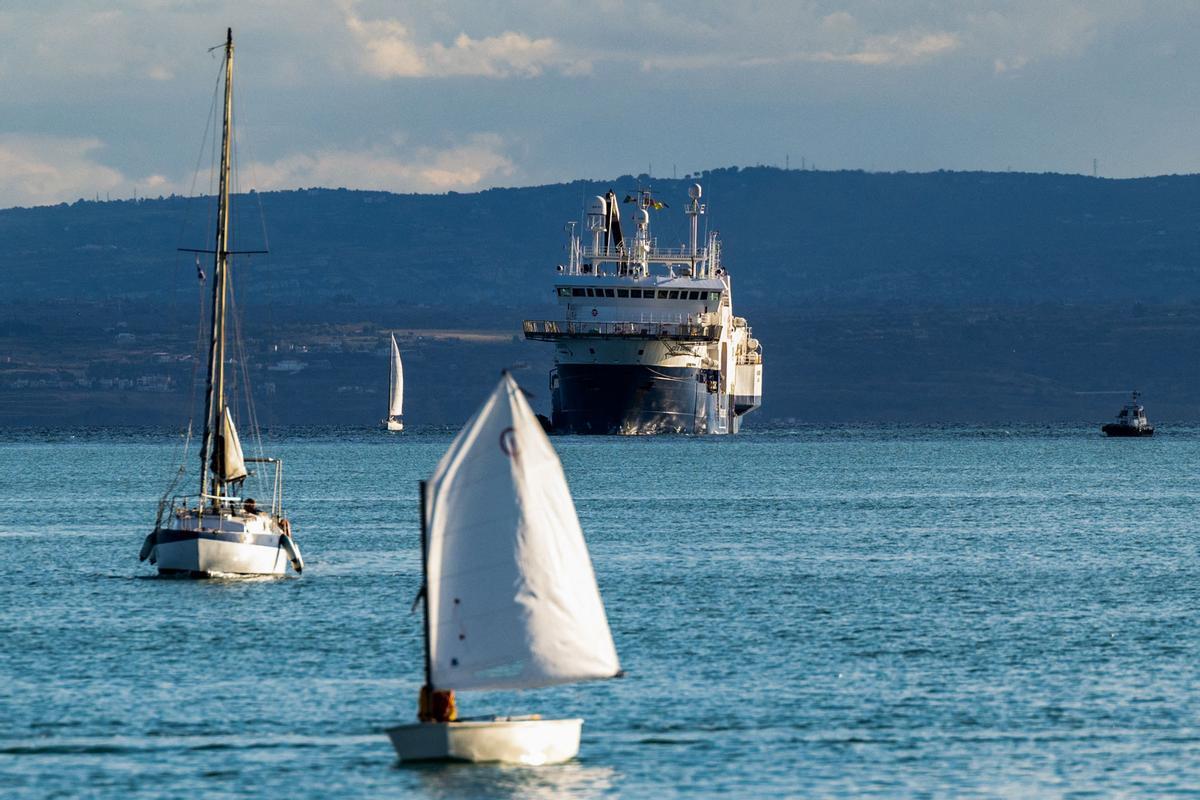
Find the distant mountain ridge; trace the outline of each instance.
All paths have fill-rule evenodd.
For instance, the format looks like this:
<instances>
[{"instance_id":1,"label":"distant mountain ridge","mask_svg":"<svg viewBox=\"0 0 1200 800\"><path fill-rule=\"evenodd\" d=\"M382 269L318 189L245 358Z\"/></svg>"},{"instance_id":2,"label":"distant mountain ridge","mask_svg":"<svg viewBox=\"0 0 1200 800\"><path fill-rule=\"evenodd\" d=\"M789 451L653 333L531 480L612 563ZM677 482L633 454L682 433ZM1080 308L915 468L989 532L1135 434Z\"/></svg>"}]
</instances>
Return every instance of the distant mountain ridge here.
<instances>
[{"instance_id":1,"label":"distant mountain ridge","mask_svg":"<svg viewBox=\"0 0 1200 800\"><path fill-rule=\"evenodd\" d=\"M249 302L268 297L275 303L418 304L454 309L469 306L524 307L545 301L554 264L566 260L564 223L578 219L591 196L648 185L670 206L654 215L653 232L664 245L687 240L682 207L692 181L703 184L709 226L720 230L739 305L745 312L785 304L798 306L1165 303L1200 301L1200 177L1188 175L1113 181L1075 175L976 172L886 173L802 171L755 167L717 169L679 180L628 175L608 180L435 195L316 189L241 195L235 204L234 237L239 249L260 249L269 241L271 256L244 259L243 279ZM176 254L176 247L205 247L209 198L94 202L0 211L0 264L8 300L125 298L151 300L189 281L193 256ZM258 209L261 204L269 239L264 237Z\"/></svg>"},{"instance_id":2,"label":"distant mountain ridge","mask_svg":"<svg viewBox=\"0 0 1200 800\"><path fill-rule=\"evenodd\" d=\"M235 258L235 303L242 311L247 367L268 424L377 424L385 409L389 331L397 330L406 362L407 410L414 423L461 424L500 368L511 368L546 413L553 348L521 339L521 319L554 317L554 266L567 260L565 222L578 219L592 196L649 185L668 207L654 214L652 232L665 247L687 240L683 205L693 179L703 185L707 225L723 234L723 263L733 275L735 313L748 319L764 348L764 403L747 425L794 420L832 422L973 422L1108 421L1129 389L1142 389L1153 421L1200 418L1200 176L1170 176L1121 181L1053 174L939 172L926 174L794 171L759 167L719 169L677 180L640 176L439 196L314 189L238 196L232 221L235 249L273 252ZM211 247L211 198L77 203L0 212L0 425L177 424L186 418L197 378L199 271L211 272L211 256L176 252L176 247Z\"/></svg>"}]
</instances>

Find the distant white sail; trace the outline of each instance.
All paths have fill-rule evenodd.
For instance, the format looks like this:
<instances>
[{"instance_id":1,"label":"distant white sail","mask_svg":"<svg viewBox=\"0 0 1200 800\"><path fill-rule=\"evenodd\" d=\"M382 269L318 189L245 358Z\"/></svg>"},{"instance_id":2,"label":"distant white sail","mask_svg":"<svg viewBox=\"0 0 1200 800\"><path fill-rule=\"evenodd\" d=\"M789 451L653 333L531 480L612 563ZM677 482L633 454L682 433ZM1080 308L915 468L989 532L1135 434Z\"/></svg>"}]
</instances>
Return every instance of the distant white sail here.
<instances>
[{"instance_id":1,"label":"distant white sail","mask_svg":"<svg viewBox=\"0 0 1200 800\"><path fill-rule=\"evenodd\" d=\"M222 480L226 482L232 481L247 477L248 473L245 466L243 453L228 405L224 409L222 434L223 438L223 447Z\"/></svg>"},{"instance_id":2,"label":"distant white sail","mask_svg":"<svg viewBox=\"0 0 1200 800\"><path fill-rule=\"evenodd\" d=\"M398 417L403 415L403 369L399 349L394 334L391 335L391 378L388 417Z\"/></svg>"},{"instance_id":3,"label":"distant white sail","mask_svg":"<svg viewBox=\"0 0 1200 800\"><path fill-rule=\"evenodd\" d=\"M490 397L457 436L427 485L427 581L432 683L438 689L495 689L526 688L615 676L620 667L584 539L559 459L517 384L507 373Z\"/></svg>"}]
</instances>

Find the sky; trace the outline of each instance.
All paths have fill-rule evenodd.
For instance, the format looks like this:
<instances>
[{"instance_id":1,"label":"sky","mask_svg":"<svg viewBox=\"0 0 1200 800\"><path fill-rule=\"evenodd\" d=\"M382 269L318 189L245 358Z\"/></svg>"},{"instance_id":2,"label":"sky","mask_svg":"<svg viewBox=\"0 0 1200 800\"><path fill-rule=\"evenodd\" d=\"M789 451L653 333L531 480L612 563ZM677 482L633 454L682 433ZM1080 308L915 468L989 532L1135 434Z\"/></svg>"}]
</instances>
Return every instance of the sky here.
<instances>
[{"instance_id":1,"label":"sky","mask_svg":"<svg viewBox=\"0 0 1200 800\"><path fill-rule=\"evenodd\" d=\"M319 186L414 192L460 191L647 173L664 178L724 166L769 165L879 171L1000 170L1083 173L1125 177L1200 171L1200 3L1196 0L1013 0L1001 3L925 0L682 0L562 0L233 0L0 0L0 207L208 191L205 130L220 68L219 53L209 52L234 27L238 187L265 190Z\"/></svg>"}]
</instances>

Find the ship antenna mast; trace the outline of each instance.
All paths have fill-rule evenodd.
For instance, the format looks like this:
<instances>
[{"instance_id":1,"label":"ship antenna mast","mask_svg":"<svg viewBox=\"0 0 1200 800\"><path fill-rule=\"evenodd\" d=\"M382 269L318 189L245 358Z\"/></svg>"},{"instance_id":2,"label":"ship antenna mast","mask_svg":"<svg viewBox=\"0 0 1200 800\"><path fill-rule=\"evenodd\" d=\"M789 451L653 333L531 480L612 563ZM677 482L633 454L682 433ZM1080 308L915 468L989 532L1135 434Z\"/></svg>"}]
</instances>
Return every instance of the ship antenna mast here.
<instances>
[{"instance_id":1,"label":"ship antenna mast","mask_svg":"<svg viewBox=\"0 0 1200 800\"><path fill-rule=\"evenodd\" d=\"M690 221L690 250L693 274L696 274L696 265L698 254L698 226L699 216L705 213L705 205L699 202L703 192L700 184L696 183L689 188L690 201L686 207L685 212Z\"/></svg>"}]
</instances>

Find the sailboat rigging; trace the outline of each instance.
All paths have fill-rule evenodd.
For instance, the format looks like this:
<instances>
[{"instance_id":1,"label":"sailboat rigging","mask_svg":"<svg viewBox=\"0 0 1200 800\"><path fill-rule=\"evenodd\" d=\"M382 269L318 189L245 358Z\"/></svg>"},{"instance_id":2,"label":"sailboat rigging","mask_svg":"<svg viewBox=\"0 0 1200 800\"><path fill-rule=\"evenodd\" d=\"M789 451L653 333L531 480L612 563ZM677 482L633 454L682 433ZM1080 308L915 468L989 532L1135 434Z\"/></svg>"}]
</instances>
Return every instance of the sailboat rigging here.
<instances>
[{"instance_id":1,"label":"sailboat rigging","mask_svg":"<svg viewBox=\"0 0 1200 800\"><path fill-rule=\"evenodd\" d=\"M145 539L139 558L156 564L161 574L182 574L198 576L283 574L289 562L299 574L304 565L282 507L282 461L273 457L246 458L244 454L226 395L226 327L231 297L229 256L237 252L229 249L229 215L232 130L233 67L234 45L230 28L224 47L224 102L215 247L212 251L191 250L187 252L212 252L214 261L203 433L200 448L199 493L194 497L169 495L162 500L155 528ZM245 480L251 475L248 464L270 465L275 470L270 508L260 509L254 499L237 497Z\"/></svg>"}]
</instances>

